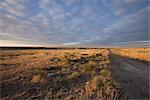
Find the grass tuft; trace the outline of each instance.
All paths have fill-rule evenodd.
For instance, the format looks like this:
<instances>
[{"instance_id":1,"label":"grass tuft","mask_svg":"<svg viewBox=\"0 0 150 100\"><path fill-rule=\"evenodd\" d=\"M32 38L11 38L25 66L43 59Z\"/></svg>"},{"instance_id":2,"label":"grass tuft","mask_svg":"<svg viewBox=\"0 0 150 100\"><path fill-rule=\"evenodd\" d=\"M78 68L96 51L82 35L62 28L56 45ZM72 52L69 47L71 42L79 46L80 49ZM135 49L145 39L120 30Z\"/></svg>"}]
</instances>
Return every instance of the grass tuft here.
<instances>
[{"instance_id":1,"label":"grass tuft","mask_svg":"<svg viewBox=\"0 0 150 100\"><path fill-rule=\"evenodd\" d=\"M83 66L83 70L81 71L86 72L95 72L96 70L96 66L92 64L86 64Z\"/></svg>"},{"instance_id":2,"label":"grass tuft","mask_svg":"<svg viewBox=\"0 0 150 100\"><path fill-rule=\"evenodd\" d=\"M80 76L80 73L78 72L73 72L70 76L71 79L74 79Z\"/></svg>"}]
</instances>

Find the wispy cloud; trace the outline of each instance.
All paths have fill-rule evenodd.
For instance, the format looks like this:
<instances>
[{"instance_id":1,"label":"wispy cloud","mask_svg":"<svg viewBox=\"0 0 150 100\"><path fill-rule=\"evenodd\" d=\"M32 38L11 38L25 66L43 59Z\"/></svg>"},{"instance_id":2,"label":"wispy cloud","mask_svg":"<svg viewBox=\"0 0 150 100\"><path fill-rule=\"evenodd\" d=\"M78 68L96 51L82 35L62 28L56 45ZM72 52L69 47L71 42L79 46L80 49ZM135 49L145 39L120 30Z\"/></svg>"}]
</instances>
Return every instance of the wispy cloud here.
<instances>
[{"instance_id":1,"label":"wispy cloud","mask_svg":"<svg viewBox=\"0 0 150 100\"><path fill-rule=\"evenodd\" d=\"M136 40L148 40L148 21L149 7L146 7L142 9L131 15L125 16L121 18L121 19L113 23L109 26L105 28L104 29L104 33L112 35L108 38L112 39L116 39L114 38L118 39L114 41L127 41L131 40L129 41Z\"/></svg>"},{"instance_id":2,"label":"wispy cloud","mask_svg":"<svg viewBox=\"0 0 150 100\"><path fill-rule=\"evenodd\" d=\"M28 1L26 0L4 0L0 2L0 14L1 12L0 21L0 40L17 41L21 41L33 43L51 44L58 45L56 44L63 45L68 45L76 43L95 42L95 41L108 43L115 42L141 40L148 40L148 8L149 10L148 0L59 0L37 0L36 2L33 0Z\"/></svg>"}]
</instances>

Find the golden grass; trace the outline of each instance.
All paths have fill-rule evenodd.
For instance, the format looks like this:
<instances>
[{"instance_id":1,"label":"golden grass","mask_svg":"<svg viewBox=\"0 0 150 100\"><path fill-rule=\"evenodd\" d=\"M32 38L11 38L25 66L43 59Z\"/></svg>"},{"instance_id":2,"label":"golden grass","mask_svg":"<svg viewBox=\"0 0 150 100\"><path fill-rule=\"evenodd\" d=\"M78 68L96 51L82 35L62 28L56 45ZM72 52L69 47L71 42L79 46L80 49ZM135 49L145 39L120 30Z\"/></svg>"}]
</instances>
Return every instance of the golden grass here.
<instances>
[{"instance_id":1,"label":"golden grass","mask_svg":"<svg viewBox=\"0 0 150 100\"><path fill-rule=\"evenodd\" d=\"M65 50L1 50L0 57L0 67L1 65L0 74L0 80L1 78L0 84L2 88L2 94L0 98L1 99L46 99L44 98L51 99L82 99L80 100L87 99L100 99L104 100L106 99L113 100L117 94L117 86L111 77L111 75L108 56L109 52L107 49L69 49Z\"/></svg>"},{"instance_id":2,"label":"golden grass","mask_svg":"<svg viewBox=\"0 0 150 100\"><path fill-rule=\"evenodd\" d=\"M80 73L76 71L74 72L70 75L71 80L72 79L76 78L80 76Z\"/></svg>"},{"instance_id":3,"label":"golden grass","mask_svg":"<svg viewBox=\"0 0 150 100\"><path fill-rule=\"evenodd\" d=\"M105 75L105 77L101 76L97 76L95 77L91 80L87 82L86 81L85 90L85 95L88 97L97 97L101 99L102 100L107 100L109 98L110 100L114 100L112 99L116 98L118 90L117 92L117 89L114 88L118 86L117 85L114 81L113 83L109 76L106 77Z\"/></svg>"},{"instance_id":4,"label":"golden grass","mask_svg":"<svg viewBox=\"0 0 150 100\"><path fill-rule=\"evenodd\" d=\"M45 80L42 75L38 74L39 75L34 75L31 80L32 83L36 83L41 82L43 83Z\"/></svg>"},{"instance_id":5,"label":"golden grass","mask_svg":"<svg viewBox=\"0 0 150 100\"><path fill-rule=\"evenodd\" d=\"M126 48L118 49L120 48L116 49L111 49L113 53L118 54L122 56L136 59L146 61L148 61L149 63L150 59L150 48Z\"/></svg>"}]
</instances>

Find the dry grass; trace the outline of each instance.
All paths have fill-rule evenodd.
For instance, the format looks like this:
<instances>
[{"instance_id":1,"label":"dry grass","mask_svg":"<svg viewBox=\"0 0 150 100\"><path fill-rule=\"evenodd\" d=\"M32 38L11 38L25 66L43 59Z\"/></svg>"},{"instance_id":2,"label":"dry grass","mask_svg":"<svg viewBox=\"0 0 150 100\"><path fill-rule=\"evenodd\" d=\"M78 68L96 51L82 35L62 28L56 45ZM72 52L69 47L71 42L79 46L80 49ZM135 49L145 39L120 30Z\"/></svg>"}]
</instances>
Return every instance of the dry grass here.
<instances>
[{"instance_id":1,"label":"dry grass","mask_svg":"<svg viewBox=\"0 0 150 100\"><path fill-rule=\"evenodd\" d=\"M105 77L101 76L97 76L95 77L91 80L87 82L86 81L85 90L85 94L87 98L91 98L92 97L93 99L100 98L102 100L108 100L106 99L114 100L114 98L116 98L118 90L117 92L117 89L114 88L117 87L117 84L110 79L109 76Z\"/></svg>"},{"instance_id":2,"label":"dry grass","mask_svg":"<svg viewBox=\"0 0 150 100\"><path fill-rule=\"evenodd\" d=\"M117 94L117 86L111 77L111 73L109 69L109 61L108 57L109 51L106 49L70 49L66 50L1 50L0 57L0 75L1 95L0 99L82 99L80 100L87 99L98 99L107 100L105 99L113 100Z\"/></svg>"},{"instance_id":3,"label":"dry grass","mask_svg":"<svg viewBox=\"0 0 150 100\"><path fill-rule=\"evenodd\" d=\"M75 71L76 72L73 72L70 76L71 79L74 79L80 76L80 73Z\"/></svg>"},{"instance_id":4,"label":"dry grass","mask_svg":"<svg viewBox=\"0 0 150 100\"><path fill-rule=\"evenodd\" d=\"M44 83L45 81L44 77L42 75L38 74L39 75L34 75L31 80L32 83L38 83L39 82Z\"/></svg>"},{"instance_id":5,"label":"dry grass","mask_svg":"<svg viewBox=\"0 0 150 100\"><path fill-rule=\"evenodd\" d=\"M123 49L112 49L113 53L118 54L122 56L136 59L146 61L148 61L149 63L150 59L150 48L125 48Z\"/></svg>"},{"instance_id":6,"label":"dry grass","mask_svg":"<svg viewBox=\"0 0 150 100\"><path fill-rule=\"evenodd\" d=\"M83 65L83 72L95 72L96 70L96 64L88 64L90 63Z\"/></svg>"}]
</instances>

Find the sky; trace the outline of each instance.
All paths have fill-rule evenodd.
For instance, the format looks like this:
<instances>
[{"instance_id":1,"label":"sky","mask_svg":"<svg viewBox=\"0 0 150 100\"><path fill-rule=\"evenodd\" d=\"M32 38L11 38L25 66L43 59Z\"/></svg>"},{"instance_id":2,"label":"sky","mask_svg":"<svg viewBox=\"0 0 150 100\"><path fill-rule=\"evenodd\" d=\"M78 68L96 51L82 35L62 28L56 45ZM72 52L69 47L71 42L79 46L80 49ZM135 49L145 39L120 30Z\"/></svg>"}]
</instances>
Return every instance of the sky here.
<instances>
[{"instance_id":1,"label":"sky","mask_svg":"<svg viewBox=\"0 0 150 100\"><path fill-rule=\"evenodd\" d=\"M84 44L95 45L108 45L114 44L138 42L149 41L149 14L150 10L149 0L0 0L0 46L10 46L27 45L59 46L78 45L83 46Z\"/></svg>"}]
</instances>

